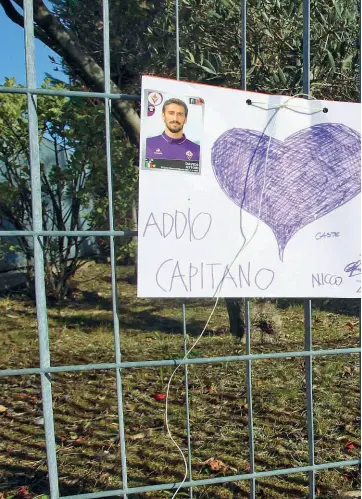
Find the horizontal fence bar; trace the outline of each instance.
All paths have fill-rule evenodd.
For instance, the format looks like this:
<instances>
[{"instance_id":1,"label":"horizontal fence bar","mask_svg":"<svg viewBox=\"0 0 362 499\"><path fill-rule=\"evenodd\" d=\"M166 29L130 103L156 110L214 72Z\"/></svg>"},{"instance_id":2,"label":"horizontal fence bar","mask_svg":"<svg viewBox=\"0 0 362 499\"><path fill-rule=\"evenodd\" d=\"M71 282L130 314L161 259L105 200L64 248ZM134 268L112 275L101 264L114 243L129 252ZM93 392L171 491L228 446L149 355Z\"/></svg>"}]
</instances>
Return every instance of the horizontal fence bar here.
<instances>
[{"instance_id":1,"label":"horizontal fence bar","mask_svg":"<svg viewBox=\"0 0 362 499\"><path fill-rule=\"evenodd\" d=\"M61 237L66 236L73 237L77 236L78 237L103 236L133 237L138 235L138 231L122 231L112 230L96 231L92 230L86 231L43 231L23 230L25 231L17 230L7 230L3 231L0 231L0 237L20 236L24 237L33 236Z\"/></svg>"},{"instance_id":2,"label":"horizontal fence bar","mask_svg":"<svg viewBox=\"0 0 362 499\"><path fill-rule=\"evenodd\" d=\"M191 487L198 487L206 485L220 484L228 482L233 482L241 480L260 479L267 477L286 475L335 468L354 466L361 464L361 460L347 460L343 461L333 462L301 467L280 469L246 474L234 475L212 478L186 481L183 483L171 483L139 487L131 487L124 491L123 489L111 490L100 492L66 496L61 496L60 499L95 499L103 497L110 497L118 495L123 496L126 494L135 494L152 491L169 490L176 489L180 486L184 488Z\"/></svg>"},{"instance_id":3,"label":"horizontal fence bar","mask_svg":"<svg viewBox=\"0 0 362 499\"><path fill-rule=\"evenodd\" d=\"M265 354L256 354L219 357L195 358L183 358L163 360L140 361L79 365L65 366L55 366L44 369L40 368L34 368L12 369L0 370L0 376L24 375L33 374L82 371L95 370L134 368L147 368L165 366L170 366L200 364L211 364L251 360L261 360L270 359L310 357L349 354L361 354L361 348L350 348L293 352L277 352Z\"/></svg>"},{"instance_id":4,"label":"horizontal fence bar","mask_svg":"<svg viewBox=\"0 0 362 499\"><path fill-rule=\"evenodd\" d=\"M116 100L125 100L140 101L141 97L138 95L133 95L112 93L100 92L75 91L65 90L54 90L38 88L18 87L14 87L0 86L0 93L23 94L41 95L52 96L72 97L89 98L97 98L104 99L106 98Z\"/></svg>"}]
</instances>

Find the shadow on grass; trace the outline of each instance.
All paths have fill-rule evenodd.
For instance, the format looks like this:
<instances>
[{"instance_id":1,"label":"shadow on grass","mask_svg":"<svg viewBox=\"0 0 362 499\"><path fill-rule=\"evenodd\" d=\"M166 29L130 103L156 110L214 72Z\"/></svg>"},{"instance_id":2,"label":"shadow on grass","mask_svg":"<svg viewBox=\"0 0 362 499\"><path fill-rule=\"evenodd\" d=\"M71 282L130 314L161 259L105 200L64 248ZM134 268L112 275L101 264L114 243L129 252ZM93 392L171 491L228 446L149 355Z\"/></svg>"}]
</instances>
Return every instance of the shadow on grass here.
<instances>
[{"instance_id":1,"label":"shadow on grass","mask_svg":"<svg viewBox=\"0 0 362 499\"><path fill-rule=\"evenodd\" d=\"M124 329L133 329L145 332L159 332L183 335L183 327L182 320L164 316L159 314L156 307L150 310L134 313L130 313L128 309L124 307L118 307L118 311L120 323L120 327ZM104 327L106 322L104 318L100 319L96 317L84 317L84 315L74 314L65 318L61 317L54 317L53 320L67 326L81 327L85 331L93 331L95 327ZM197 337L200 333L205 325L205 321L197 320L190 320L187 324L187 334L192 337ZM210 330L205 333L212 332L214 336L223 333L223 330ZM110 328L112 328L112 321L110 320Z\"/></svg>"},{"instance_id":2,"label":"shadow on grass","mask_svg":"<svg viewBox=\"0 0 362 499\"><path fill-rule=\"evenodd\" d=\"M153 305L144 303L144 310L138 311L133 311L132 306L139 306L134 301L126 296L122 296L121 302L118 306L118 313L121 327L133 329L147 332L152 331L156 331L173 334L183 334L183 327L181 307L181 302L167 300L167 305L170 309L170 316L165 316L160 313L161 304L159 300ZM91 291L83 291L81 295L67 304L67 310L73 312L65 316L52 316L52 319L62 325L71 326L79 326L86 330L92 330L96 327L104 327L106 319L95 316L87 316L83 313L77 313L77 311L97 310L102 311L112 311L112 298L100 296L95 292ZM189 336L198 336L205 325L205 320L196 320L188 319L187 324L187 332ZM64 309L64 304L53 306L53 309L60 310ZM213 330L213 334L220 334L225 331ZM196 302L191 304L194 307L200 306L201 303ZM172 318L172 314L180 316ZM176 310L172 310L174 306ZM110 319L110 326L112 322Z\"/></svg>"},{"instance_id":3,"label":"shadow on grass","mask_svg":"<svg viewBox=\"0 0 362 499\"><path fill-rule=\"evenodd\" d=\"M326 299L317 298L319 299L312 299L312 309L317 310L346 315L353 316L359 316L360 310L360 300L356 298L344 299L331 298ZM306 300L302 299L284 298L279 298L276 300L277 304L277 308L281 309L285 309L290 307L299 306L303 306Z\"/></svg>"},{"instance_id":4,"label":"shadow on grass","mask_svg":"<svg viewBox=\"0 0 362 499\"><path fill-rule=\"evenodd\" d=\"M61 496L105 490L116 490L118 486L100 482L100 476L121 477L121 471L118 447L109 440L115 435L108 431L112 424L117 421L114 376L92 371L80 374L58 374L53 377L54 412ZM49 494L48 478L45 467L44 429L38 426L29 427L34 418L41 415L40 397L35 401L32 396L22 402L17 415L4 413L0 419L0 439L7 459L2 462L0 472L3 490L25 486L31 488L31 492L38 495ZM158 431L162 422L161 411L156 414L157 402L142 402L144 396L152 395L154 389L147 379L133 379L128 381L139 388L138 396L130 386L128 402L141 405L132 409L124 422L127 435L141 431L147 421L147 427ZM164 483L170 478L170 473L164 474L162 470L155 471L153 459L149 459L149 455L144 455L142 447L130 449L132 441L128 440L128 453L131 475L142 471L142 476L131 476L132 486L140 486ZM307 484L303 477L289 475L282 478L269 478L258 481L258 497L270 498L275 497L306 497L299 486L304 488ZM245 397L245 393L237 395L225 405L227 391L220 394L212 393L206 402L210 414L222 407L224 412L218 416L219 424L233 424L233 408L238 407L238 400ZM195 497L223 498L226 489L233 493L233 497L247 498L248 480L220 484L220 492L195 491ZM8 378L4 402L8 408L14 404L13 394L30 390L14 378ZM173 476L176 469L180 472L180 456L167 454L161 441L155 440L157 444L154 449L155 458L161 451ZM274 469L282 467L290 467L289 463L276 463L272 442L270 442L270 453L262 459L256 457L255 464L264 469ZM278 408L270 409L262 415L265 422L270 418L269 428L275 428L275 422L282 418ZM285 426L295 427L297 419L304 418L301 410L296 413L286 415ZM299 431L293 433L289 431L284 434L285 442L299 442L301 435ZM38 378L33 377L32 394L40 394L40 384ZM239 434L238 446L247 449L248 441L246 435ZM202 435L204 446L208 436L204 429ZM218 452L226 452L221 440ZM333 490L325 488L324 492L328 498ZM80 400L75 400L75 387L80 394ZM207 372L203 369L204 382L209 379ZM210 438L215 439L215 432L210 428ZM235 379L240 380L240 373L234 372ZM81 439L80 443L73 439L74 435ZM142 493L131 497L145 497ZM127 392L125 388L125 403L127 403ZM177 404L172 402L173 411ZM147 400L153 400L151 396Z\"/></svg>"}]
</instances>

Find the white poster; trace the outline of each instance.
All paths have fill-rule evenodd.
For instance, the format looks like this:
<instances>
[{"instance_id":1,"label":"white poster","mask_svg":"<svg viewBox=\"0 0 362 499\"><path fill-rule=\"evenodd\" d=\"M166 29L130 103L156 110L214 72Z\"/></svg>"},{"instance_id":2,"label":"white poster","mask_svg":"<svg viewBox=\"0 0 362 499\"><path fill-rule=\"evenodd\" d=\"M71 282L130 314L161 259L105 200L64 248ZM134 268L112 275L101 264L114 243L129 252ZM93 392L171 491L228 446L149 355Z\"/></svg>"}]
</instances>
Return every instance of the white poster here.
<instances>
[{"instance_id":1,"label":"white poster","mask_svg":"<svg viewBox=\"0 0 362 499\"><path fill-rule=\"evenodd\" d=\"M361 273L361 219L360 104L323 101L255 93L145 76L142 81L142 116L139 198L138 297L360 297Z\"/></svg>"}]
</instances>

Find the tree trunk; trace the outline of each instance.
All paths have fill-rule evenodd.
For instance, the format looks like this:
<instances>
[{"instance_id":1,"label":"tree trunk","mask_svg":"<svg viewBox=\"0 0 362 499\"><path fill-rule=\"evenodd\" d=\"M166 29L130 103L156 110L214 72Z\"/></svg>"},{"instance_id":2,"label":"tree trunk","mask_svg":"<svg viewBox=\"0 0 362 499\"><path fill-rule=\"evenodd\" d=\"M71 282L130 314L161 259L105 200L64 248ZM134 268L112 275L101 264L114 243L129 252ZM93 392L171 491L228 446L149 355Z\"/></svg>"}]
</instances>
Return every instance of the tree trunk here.
<instances>
[{"instance_id":1,"label":"tree trunk","mask_svg":"<svg viewBox=\"0 0 362 499\"><path fill-rule=\"evenodd\" d=\"M226 305L228 313L229 318L230 330L231 335L241 339L245 336L245 326L244 311L243 307L244 303L244 300L240 298L225 298Z\"/></svg>"},{"instance_id":2,"label":"tree trunk","mask_svg":"<svg viewBox=\"0 0 362 499\"><path fill-rule=\"evenodd\" d=\"M79 76L92 91L103 92L105 87L105 75L102 68L81 46L76 38L46 6L43 0L34 0L35 35L67 62L70 66L76 70ZM139 146L140 128L140 118L132 102L120 99L121 100L112 100L112 111L116 119L134 144ZM245 323L243 315L243 299L226 298L226 303L229 316L231 334L239 338L243 338L245 331ZM6 14L13 22L23 27L24 19L20 12L13 7L11 0L0 0ZM117 94L122 94L121 90L114 82L110 80L111 92ZM135 202L132 208L132 217L135 227L137 218L136 206ZM23 8L23 0L14 0L18 7ZM135 270L135 278L137 274L137 259L136 257Z\"/></svg>"},{"instance_id":3,"label":"tree trunk","mask_svg":"<svg viewBox=\"0 0 362 499\"><path fill-rule=\"evenodd\" d=\"M67 62L70 66L76 70L81 79L85 82L88 87L97 92L103 92L105 87L105 75L103 70L92 57L88 53L84 52L80 44L76 38L46 6L42 0L35 0L34 5L35 35ZM116 100L112 99L112 112L116 119L134 144L139 146L140 128L140 119L132 101L124 100ZM11 0L0 0L0 4L4 9L7 16L14 22L23 27L24 25L24 18L12 5ZM119 94L123 93L111 79L110 83L111 93ZM23 8L23 0L15 0L15 3L21 8Z\"/></svg>"},{"instance_id":4,"label":"tree trunk","mask_svg":"<svg viewBox=\"0 0 362 499\"><path fill-rule=\"evenodd\" d=\"M133 235L132 240L134 242L135 248L134 264L134 268L133 283L137 283L138 258L138 237ZM137 208L137 204L135 198L132 202L132 230L137 232L138 228Z\"/></svg>"}]
</instances>

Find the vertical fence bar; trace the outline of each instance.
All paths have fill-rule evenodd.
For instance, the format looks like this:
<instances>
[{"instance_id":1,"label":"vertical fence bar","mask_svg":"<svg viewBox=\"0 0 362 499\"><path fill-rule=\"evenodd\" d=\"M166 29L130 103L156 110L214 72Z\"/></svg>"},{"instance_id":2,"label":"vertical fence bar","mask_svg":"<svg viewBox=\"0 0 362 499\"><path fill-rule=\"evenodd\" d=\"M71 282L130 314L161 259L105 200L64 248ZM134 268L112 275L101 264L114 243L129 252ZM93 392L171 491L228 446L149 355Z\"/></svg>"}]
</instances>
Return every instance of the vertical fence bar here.
<instances>
[{"instance_id":1,"label":"vertical fence bar","mask_svg":"<svg viewBox=\"0 0 362 499\"><path fill-rule=\"evenodd\" d=\"M179 21L179 0L175 0L175 13L176 33L176 79L179 80L180 78L180 42Z\"/></svg>"},{"instance_id":2,"label":"vertical fence bar","mask_svg":"<svg viewBox=\"0 0 362 499\"><path fill-rule=\"evenodd\" d=\"M191 442L190 421L189 398L188 375L188 366L186 363L184 367L185 375L185 387L186 409L186 415L187 435L188 457L188 468L189 480L192 480L192 465ZM186 306L184 302L182 306L183 318L183 329L184 351L185 356L188 350L187 341L187 333L186 310ZM189 495L190 499L194 498L193 497L193 490L190 486L189 491Z\"/></svg>"},{"instance_id":3,"label":"vertical fence bar","mask_svg":"<svg viewBox=\"0 0 362 499\"><path fill-rule=\"evenodd\" d=\"M252 395L252 367L251 362L249 359L246 363L246 380L247 394L248 416L249 455L250 465L250 473L255 473L255 467L254 441L253 418ZM240 86L242 90L246 90L246 73L247 69L246 58L246 47L247 7L246 0L242 0L241 3L241 75ZM250 315L250 303L248 298L245 298L245 308L244 312L245 316L246 352L248 356L251 352L251 338ZM255 499L256 487L256 483L255 479L251 479L249 483L250 487L249 499Z\"/></svg>"},{"instance_id":4,"label":"vertical fence bar","mask_svg":"<svg viewBox=\"0 0 362 499\"><path fill-rule=\"evenodd\" d=\"M255 471L254 439L253 422L252 390L252 371L251 360L246 360L246 381L247 393L248 415L248 423L249 445L250 473L254 473ZM247 355L251 354L251 338L250 315L250 303L248 298L245 298L245 323L246 345L246 353ZM250 479L250 499L255 499L256 487L255 479Z\"/></svg>"},{"instance_id":5,"label":"vertical fence bar","mask_svg":"<svg viewBox=\"0 0 362 499\"><path fill-rule=\"evenodd\" d=\"M307 414L308 440L308 444L309 464L314 466L314 432L313 409L313 364L312 357L310 356L305 358L306 374L306 392ZM310 91L310 0L303 0L303 93L309 95ZM304 319L305 341L305 350L311 351L312 347L312 329L311 300L305 300L304 305ZM315 499L315 470L308 472L309 478L309 499Z\"/></svg>"},{"instance_id":6,"label":"vertical fence bar","mask_svg":"<svg viewBox=\"0 0 362 499\"><path fill-rule=\"evenodd\" d=\"M361 318L362 314L361 303L360 301L359 320L359 343L358 345L360 349L362 345L361 325ZM361 407L361 403L362 383L362 378L360 374L359 381L359 385L360 403L360 409ZM362 355L360 351L359 356L359 363L360 373L362 372Z\"/></svg>"},{"instance_id":7,"label":"vertical fence bar","mask_svg":"<svg viewBox=\"0 0 362 499\"><path fill-rule=\"evenodd\" d=\"M29 125L29 141L31 184L33 231L42 230L42 208L40 162L38 134L37 101L35 95L27 94L28 117ZM34 262L36 305L38 328L40 367L45 368L50 366L50 359L45 280L43 247L41 237L34 237ZM43 411L50 493L52 499L59 498L58 476L53 412L51 379L49 374L41 374L41 384ZM28 88L36 88L35 52L34 33L33 4L32 0L24 0L25 57L26 61L26 80Z\"/></svg>"},{"instance_id":8,"label":"vertical fence bar","mask_svg":"<svg viewBox=\"0 0 362 499\"><path fill-rule=\"evenodd\" d=\"M361 325L362 319L362 311L361 302L360 300L359 317L359 343L358 345L360 349L362 345ZM359 67L358 82L358 102L361 103L361 80L362 76L361 73L362 69L360 63ZM359 380L360 405L361 408L362 379L360 374ZM360 373L362 372L362 355L360 352L359 357L359 363ZM361 33L361 29L359 29L358 36L358 47L361 47ZM356 1L356 10L358 15L360 12L360 8L358 8L358 4ZM361 48L359 50L359 61L361 61ZM359 283L361 286L361 279Z\"/></svg>"},{"instance_id":9,"label":"vertical fence bar","mask_svg":"<svg viewBox=\"0 0 362 499\"><path fill-rule=\"evenodd\" d=\"M310 0L303 0L303 91L306 95L310 93Z\"/></svg>"},{"instance_id":10,"label":"vertical fence bar","mask_svg":"<svg viewBox=\"0 0 362 499\"><path fill-rule=\"evenodd\" d=\"M306 386L307 408L308 443L309 465L314 466L315 463L314 458L314 432L313 409L313 363L312 356L305 357L306 375ZM305 350L306 351L312 351L312 329L311 320L312 316L311 311L311 300L305 300L304 307ZM309 498L314 499L315 497L315 470L309 472Z\"/></svg>"},{"instance_id":11,"label":"vertical fence bar","mask_svg":"<svg viewBox=\"0 0 362 499\"><path fill-rule=\"evenodd\" d=\"M117 278L116 269L115 236L110 236L110 251L111 273L113 324L114 334L115 359L117 363L121 361L121 352L120 333L118 309ZM119 431L120 447L122 470L122 483L125 493L124 497L127 498L128 482L124 423L123 400L122 377L121 369L116 369L116 378L117 400ZM111 146L111 131L110 112L111 100L105 97L105 103L106 147L107 181L109 224L110 230L114 230L113 190L112 173ZM109 0L103 0L103 36L104 58L105 92L110 95L110 53L109 30Z\"/></svg>"},{"instance_id":12,"label":"vertical fence bar","mask_svg":"<svg viewBox=\"0 0 362 499\"><path fill-rule=\"evenodd\" d=\"M186 364L184 367L185 392L186 404L186 424L187 434L188 460L188 475L190 480L192 480L192 463L191 444L190 421L189 395L188 378L188 367ZM175 12L176 34L176 79L179 80L180 78L180 41L179 18L179 0L175 0ZM184 353L185 357L188 351L187 342L187 332L186 309L186 304L182 303L183 329ZM189 489L189 498L192 499L193 497L193 490L191 486Z\"/></svg>"},{"instance_id":13,"label":"vertical fence bar","mask_svg":"<svg viewBox=\"0 0 362 499\"><path fill-rule=\"evenodd\" d=\"M247 13L246 0L242 0L241 3L241 75L240 86L242 90L246 90L246 17Z\"/></svg>"}]
</instances>

